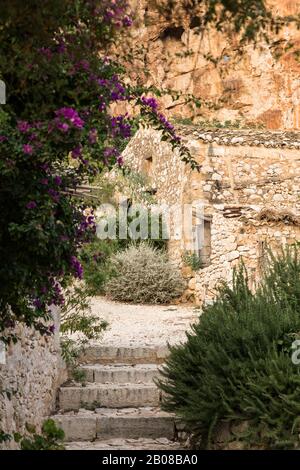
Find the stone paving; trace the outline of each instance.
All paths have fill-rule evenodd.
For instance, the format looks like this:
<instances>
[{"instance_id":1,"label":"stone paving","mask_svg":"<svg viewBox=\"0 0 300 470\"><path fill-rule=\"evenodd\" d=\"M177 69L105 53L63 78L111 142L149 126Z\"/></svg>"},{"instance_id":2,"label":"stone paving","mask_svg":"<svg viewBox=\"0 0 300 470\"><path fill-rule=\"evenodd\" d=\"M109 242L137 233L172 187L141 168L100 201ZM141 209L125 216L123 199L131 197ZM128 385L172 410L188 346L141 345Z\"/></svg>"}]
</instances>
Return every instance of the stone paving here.
<instances>
[{"instance_id":1,"label":"stone paving","mask_svg":"<svg viewBox=\"0 0 300 470\"><path fill-rule=\"evenodd\" d=\"M182 450L184 447L177 442L172 442L169 440L164 438L156 439L145 439L141 438L137 439L127 439L117 438L119 439L114 439L90 442L73 442L67 445L66 448L68 450Z\"/></svg>"},{"instance_id":2,"label":"stone paving","mask_svg":"<svg viewBox=\"0 0 300 470\"><path fill-rule=\"evenodd\" d=\"M105 332L101 341L90 345L81 358L81 368L85 373L87 382L79 383L70 381L60 388L58 399L58 411L54 418L59 426L65 431L66 449L71 450L75 449L88 450L134 450L138 449L149 450L170 450L183 448L176 440L178 433L178 424L172 414L160 411L161 393L153 381L159 374L159 370L168 353L167 343L177 343L185 340L185 332L199 316L199 311L193 307L173 306L156 306L126 305L108 301L102 298L94 298L91 312L98 315L109 322L109 329Z\"/></svg>"}]
</instances>

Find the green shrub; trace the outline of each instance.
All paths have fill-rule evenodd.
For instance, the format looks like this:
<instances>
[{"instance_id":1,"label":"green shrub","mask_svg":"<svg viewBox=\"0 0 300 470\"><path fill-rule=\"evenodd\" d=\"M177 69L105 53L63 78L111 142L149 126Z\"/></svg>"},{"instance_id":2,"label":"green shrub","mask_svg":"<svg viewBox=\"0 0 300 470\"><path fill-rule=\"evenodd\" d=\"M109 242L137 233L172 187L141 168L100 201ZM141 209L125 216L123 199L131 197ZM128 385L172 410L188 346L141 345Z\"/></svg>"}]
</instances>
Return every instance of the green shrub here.
<instances>
[{"instance_id":1,"label":"green shrub","mask_svg":"<svg viewBox=\"0 0 300 470\"><path fill-rule=\"evenodd\" d=\"M237 437L245 447L282 448L299 447L300 376L298 367L291 360L293 341L300 336L300 261L298 257L298 248L294 247L286 250L278 257L270 256L270 263L261 284L254 294L249 290L247 276L243 267L234 275L232 288L224 283L220 288L218 297L213 305L206 307L198 322L187 335L187 343L170 348L170 355L163 370L163 377L159 382L160 387L166 394L163 401L163 409L175 412L198 443L205 448L209 448L216 439L218 429L226 423L230 426L243 423L248 425L247 432Z\"/></svg>"},{"instance_id":2,"label":"green shrub","mask_svg":"<svg viewBox=\"0 0 300 470\"><path fill-rule=\"evenodd\" d=\"M65 302L61 309L60 319L61 317L60 330L61 354L69 369L70 375L75 375L78 368L78 358L85 348L88 342L92 340L99 340L103 332L107 328L108 323L97 315L93 315L91 309L91 298L93 291L85 283L81 282L67 289L65 293ZM77 334L76 338L69 337L75 333Z\"/></svg>"},{"instance_id":3,"label":"green shrub","mask_svg":"<svg viewBox=\"0 0 300 470\"><path fill-rule=\"evenodd\" d=\"M65 435L63 430L57 427L55 421L51 419L47 419L43 424L42 429L42 434L37 434L35 427L27 424L26 429L29 435L24 437L17 433L14 435L15 441L20 443L21 450L64 450L64 447L62 443Z\"/></svg>"},{"instance_id":4,"label":"green shrub","mask_svg":"<svg viewBox=\"0 0 300 470\"><path fill-rule=\"evenodd\" d=\"M103 294L105 284L111 276L112 274L110 263L110 256L118 250L119 245L117 240L102 240L95 238L93 242L85 245L81 251L80 259L84 270L84 279L92 294L95 295Z\"/></svg>"},{"instance_id":5,"label":"green shrub","mask_svg":"<svg viewBox=\"0 0 300 470\"><path fill-rule=\"evenodd\" d=\"M111 260L112 266L115 272L115 276L106 284L106 292L113 300L137 303L143 303L160 304L167 303L180 296L183 291L184 283L179 271L167 258L166 253L162 252L146 243L141 243L138 245L133 245L121 252L113 256Z\"/></svg>"},{"instance_id":6,"label":"green shrub","mask_svg":"<svg viewBox=\"0 0 300 470\"><path fill-rule=\"evenodd\" d=\"M149 237L145 240L138 238L133 242L129 235L126 239L118 238L119 229L118 218L117 221L116 233L117 239L105 239L103 240L95 237L93 241L90 243L85 244L81 251L80 258L84 271L84 279L91 292L92 295L102 295L105 291L105 285L113 275L114 270L111 264L111 255L117 252L124 250L133 244L138 245L141 243L147 243L151 246L160 250L165 250L166 246L167 240L163 238L163 222L161 216L159 219L159 235L157 239L151 239L151 221L149 216L148 221L148 229ZM130 224L134 219L134 217L127 216L127 220L126 220L128 232L130 236Z\"/></svg>"},{"instance_id":7,"label":"green shrub","mask_svg":"<svg viewBox=\"0 0 300 470\"><path fill-rule=\"evenodd\" d=\"M195 253L191 252L185 252L182 258L184 263L188 266L194 271L198 271L205 266L204 265L204 264L200 257Z\"/></svg>"},{"instance_id":8,"label":"green shrub","mask_svg":"<svg viewBox=\"0 0 300 470\"><path fill-rule=\"evenodd\" d=\"M0 430L0 444L3 443L10 441L12 438L13 437L9 434L5 432L1 429Z\"/></svg>"}]
</instances>

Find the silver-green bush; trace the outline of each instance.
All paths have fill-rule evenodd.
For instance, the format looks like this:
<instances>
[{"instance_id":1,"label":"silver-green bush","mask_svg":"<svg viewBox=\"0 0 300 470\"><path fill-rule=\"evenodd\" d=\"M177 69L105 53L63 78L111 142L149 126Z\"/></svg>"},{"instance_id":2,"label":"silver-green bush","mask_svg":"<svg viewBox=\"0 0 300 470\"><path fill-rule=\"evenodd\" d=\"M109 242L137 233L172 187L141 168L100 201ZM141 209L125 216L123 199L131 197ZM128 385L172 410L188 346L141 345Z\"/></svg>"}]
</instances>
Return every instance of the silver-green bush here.
<instances>
[{"instance_id":1,"label":"silver-green bush","mask_svg":"<svg viewBox=\"0 0 300 470\"><path fill-rule=\"evenodd\" d=\"M108 296L114 300L137 303L165 304L180 296L184 289L184 282L179 270L168 259L166 253L156 249L146 243L142 243L137 246L133 245L123 251L112 256L111 262L116 275L106 283L106 292Z\"/></svg>"}]
</instances>

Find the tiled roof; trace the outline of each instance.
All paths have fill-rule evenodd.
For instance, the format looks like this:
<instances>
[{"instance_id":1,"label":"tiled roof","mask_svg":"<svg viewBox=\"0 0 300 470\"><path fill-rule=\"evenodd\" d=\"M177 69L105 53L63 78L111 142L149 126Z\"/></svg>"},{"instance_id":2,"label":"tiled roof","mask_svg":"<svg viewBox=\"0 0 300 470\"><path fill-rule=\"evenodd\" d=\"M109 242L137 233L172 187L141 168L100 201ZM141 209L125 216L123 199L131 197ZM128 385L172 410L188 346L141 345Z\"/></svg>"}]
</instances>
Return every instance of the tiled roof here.
<instances>
[{"instance_id":1,"label":"tiled roof","mask_svg":"<svg viewBox=\"0 0 300 470\"><path fill-rule=\"evenodd\" d=\"M300 131L290 131L278 130L274 131L266 130L241 129L207 128L203 129L195 125L177 125L176 127L178 135L186 138L200 140L206 143L214 143L219 145L236 146L242 145L249 146L261 146L273 148L287 148L296 149L300 148Z\"/></svg>"}]
</instances>

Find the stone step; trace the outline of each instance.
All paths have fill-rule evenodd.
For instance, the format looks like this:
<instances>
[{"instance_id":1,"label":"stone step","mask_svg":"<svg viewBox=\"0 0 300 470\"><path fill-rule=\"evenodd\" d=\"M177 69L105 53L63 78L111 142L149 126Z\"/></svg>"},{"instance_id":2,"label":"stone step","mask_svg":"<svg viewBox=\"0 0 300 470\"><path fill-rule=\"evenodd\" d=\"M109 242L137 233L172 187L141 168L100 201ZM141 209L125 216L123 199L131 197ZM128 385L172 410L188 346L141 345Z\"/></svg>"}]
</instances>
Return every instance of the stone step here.
<instances>
[{"instance_id":1,"label":"stone step","mask_svg":"<svg viewBox=\"0 0 300 470\"><path fill-rule=\"evenodd\" d=\"M122 439L117 439L99 440L92 442L81 442L83 441L72 442L66 445L66 450L163 450L167 451L180 450L184 450L183 445L178 442L174 442L165 438L151 439L144 438L136 439Z\"/></svg>"},{"instance_id":2,"label":"stone step","mask_svg":"<svg viewBox=\"0 0 300 470\"><path fill-rule=\"evenodd\" d=\"M62 411L77 410L81 408L90 409L94 409L102 407L113 408L139 407L150 406L159 406L160 398L160 392L156 386L151 384L91 384L89 383L84 386L71 386L61 387L59 391L59 406Z\"/></svg>"},{"instance_id":3,"label":"stone step","mask_svg":"<svg viewBox=\"0 0 300 470\"><path fill-rule=\"evenodd\" d=\"M80 410L78 413L71 412L54 416L57 425L65 431L65 441L90 441L101 438L103 439L116 438L127 438L136 439L142 436L145 438L163 438L173 439L175 436L175 419L173 415L162 411L158 408L150 407L144 407L142 408L108 409L100 408L93 411Z\"/></svg>"},{"instance_id":4,"label":"stone step","mask_svg":"<svg viewBox=\"0 0 300 470\"><path fill-rule=\"evenodd\" d=\"M135 365L119 364L106 365L93 364L89 365L81 366L81 370L85 373L85 377L88 382L103 383L101 384L110 383L153 383L153 379L158 376L158 366L154 364L137 364Z\"/></svg>"},{"instance_id":5,"label":"stone step","mask_svg":"<svg viewBox=\"0 0 300 470\"><path fill-rule=\"evenodd\" d=\"M132 347L128 346L120 347L111 346L91 345L85 349L80 358L80 362L83 364L110 364L114 363L125 364L160 364L164 362L169 353L167 346L147 347Z\"/></svg>"}]
</instances>

